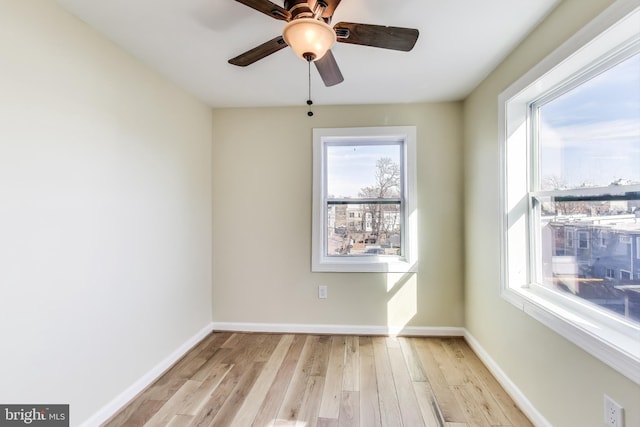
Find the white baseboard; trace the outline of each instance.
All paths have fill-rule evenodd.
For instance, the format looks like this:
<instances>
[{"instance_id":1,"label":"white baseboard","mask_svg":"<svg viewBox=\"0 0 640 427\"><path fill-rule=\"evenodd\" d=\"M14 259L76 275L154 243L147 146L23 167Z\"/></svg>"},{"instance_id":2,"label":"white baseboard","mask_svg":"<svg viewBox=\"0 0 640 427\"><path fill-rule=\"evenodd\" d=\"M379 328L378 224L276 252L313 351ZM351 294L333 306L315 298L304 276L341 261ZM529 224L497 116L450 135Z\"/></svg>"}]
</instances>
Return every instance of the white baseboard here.
<instances>
[{"instance_id":1,"label":"white baseboard","mask_svg":"<svg viewBox=\"0 0 640 427\"><path fill-rule=\"evenodd\" d=\"M336 325L326 324L322 325L312 324L248 323L226 322L213 322L213 329L217 331L252 332L327 334L350 335L368 335L393 336L397 335L416 336L464 336L464 328L460 327L406 327L363 325Z\"/></svg>"},{"instance_id":2,"label":"white baseboard","mask_svg":"<svg viewBox=\"0 0 640 427\"><path fill-rule=\"evenodd\" d=\"M106 421L114 415L123 407L151 384L182 357L192 348L206 337L213 329L212 323L203 328L138 380L130 386L92 416L81 424L80 427L93 427L98 426Z\"/></svg>"},{"instance_id":3,"label":"white baseboard","mask_svg":"<svg viewBox=\"0 0 640 427\"><path fill-rule=\"evenodd\" d=\"M471 334L468 330L464 329L464 336L469 345L501 385L522 411L536 427L553 427L551 423L538 411L522 392L491 357L489 354Z\"/></svg>"}]
</instances>

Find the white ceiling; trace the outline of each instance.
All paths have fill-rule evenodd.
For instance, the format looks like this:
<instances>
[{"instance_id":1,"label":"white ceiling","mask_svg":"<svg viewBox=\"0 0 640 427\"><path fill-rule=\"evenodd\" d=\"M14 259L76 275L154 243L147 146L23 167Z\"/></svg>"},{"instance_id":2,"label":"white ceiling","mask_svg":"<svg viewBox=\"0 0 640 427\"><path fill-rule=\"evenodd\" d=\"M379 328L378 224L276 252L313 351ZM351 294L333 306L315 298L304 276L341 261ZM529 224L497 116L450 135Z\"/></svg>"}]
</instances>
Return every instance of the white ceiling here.
<instances>
[{"instance_id":1,"label":"white ceiling","mask_svg":"<svg viewBox=\"0 0 640 427\"><path fill-rule=\"evenodd\" d=\"M312 98L316 105L428 102L464 99L489 73L561 0L342 0L333 17L333 24L343 21L416 28L421 32L413 51L407 53L340 43L332 49L345 79L344 83L328 88L324 86L316 70L312 66ZM284 24L233 0L57 0L61 5L167 78L213 107L235 107L305 105L308 94L308 65L287 48L244 68L228 65L227 60L279 35Z\"/></svg>"}]
</instances>

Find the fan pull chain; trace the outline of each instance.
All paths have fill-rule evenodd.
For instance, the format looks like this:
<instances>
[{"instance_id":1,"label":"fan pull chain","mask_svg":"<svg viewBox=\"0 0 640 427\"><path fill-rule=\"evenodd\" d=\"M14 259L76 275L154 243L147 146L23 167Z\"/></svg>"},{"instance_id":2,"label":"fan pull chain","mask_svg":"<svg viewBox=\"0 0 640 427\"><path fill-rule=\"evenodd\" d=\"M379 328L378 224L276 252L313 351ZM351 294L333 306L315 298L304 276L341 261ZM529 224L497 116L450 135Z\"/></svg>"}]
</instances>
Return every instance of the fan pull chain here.
<instances>
[{"instance_id":1,"label":"fan pull chain","mask_svg":"<svg viewBox=\"0 0 640 427\"><path fill-rule=\"evenodd\" d=\"M311 110L311 106L313 103L311 99L311 60L310 58L307 60L308 64L308 96L307 105L309 106L309 110L307 114L310 117L312 117L314 113Z\"/></svg>"}]
</instances>

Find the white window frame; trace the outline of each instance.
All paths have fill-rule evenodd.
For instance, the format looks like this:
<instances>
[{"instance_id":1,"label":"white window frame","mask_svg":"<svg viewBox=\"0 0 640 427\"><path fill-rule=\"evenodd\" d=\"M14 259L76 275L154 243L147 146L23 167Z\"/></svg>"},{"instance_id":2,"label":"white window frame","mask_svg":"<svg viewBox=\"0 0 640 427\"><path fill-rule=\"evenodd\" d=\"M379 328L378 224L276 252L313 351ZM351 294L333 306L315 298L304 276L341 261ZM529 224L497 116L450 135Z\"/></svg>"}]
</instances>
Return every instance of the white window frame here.
<instances>
[{"instance_id":1,"label":"white window frame","mask_svg":"<svg viewBox=\"0 0 640 427\"><path fill-rule=\"evenodd\" d=\"M417 234L417 213L416 126L390 126L385 127L336 128L313 128L313 188L312 219L312 272L417 272L418 249ZM326 185L326 143L356 143L360 142L401 143L401 154L403 166L401 205L402 224L401 239L402 248L400 256L377 256L373 255L363 256L327 256L326 245L326 235L328 220Z\"/></svg>"},{"instance_id":2,"label":"white window frame","mask_svg":"<svg viewBox=\"0 0 640 427\"><path fill-rule=\"evenodd\" d=\"M576 230L572 228L567 228L565 234L565 248L569 248L573 249L575 247L576 235Z\"/></svg>"},{"instance_id":3,"label":"white window frame","mask_svg":"<svg viewBox=\"0 0 640 427\"><path fill-rule=\"evenodd\" d=\"M626 321L603 309L547 289L532 282L541 254L532 249L531 238L536 226L531 219L533 212L531 192L530 139L532 127L529 107L532 102L551 91L561 83L570 80L577 72L610 52L613 46L622 46L640 38L637 29L640 25L640 0L618 0L601 14L500 94L498 101L501 173L501 290L502 297L542 323L640 385L640 329L635 323Z\"/></svg>"},{"instance_id":4,"label":"white window frame","mask_svg":"<svg viewBox=\"0 0 640 427\"><path fill-rule=\"evenodd\" d=\"M590 242L590 236L588 231L578 231L577 236L578 236L577 241L578 242L577 247L579 249L589 249L590 245L589 240ZM585 246L582 245L582 242L585 242ZM587 236L583 240L582 236Z\"/></svg>"}]
</instances>

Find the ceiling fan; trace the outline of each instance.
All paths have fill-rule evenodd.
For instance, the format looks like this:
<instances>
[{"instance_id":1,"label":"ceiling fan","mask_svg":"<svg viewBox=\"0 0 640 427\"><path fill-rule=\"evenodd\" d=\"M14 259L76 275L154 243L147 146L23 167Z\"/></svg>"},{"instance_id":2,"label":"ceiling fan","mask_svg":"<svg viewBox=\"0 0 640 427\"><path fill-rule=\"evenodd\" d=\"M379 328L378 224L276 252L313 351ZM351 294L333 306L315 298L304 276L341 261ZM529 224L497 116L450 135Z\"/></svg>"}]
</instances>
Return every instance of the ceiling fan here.
<instances>
[{"instance_id":1,"label":"ceiling fan","mask_svg":"<svg viewBox=\"0 0 640 427\"><path fill-rule=\"evenodd\" d=\"M403 51L410 51L416 43L419 33L417 29L404 28L345 22L341 22L331 27L330 25L333 15L341 0L284 0L284 8L268 0L235 0L249 7L279 20L286 21L282 34L228 61L230 64L245 67L288 46L292 48L300 58L309 62L313 61L325 85L332 86L342 82L344 79L330 48L337 42L347 43Z\"/></svg>"}]
</instances>

